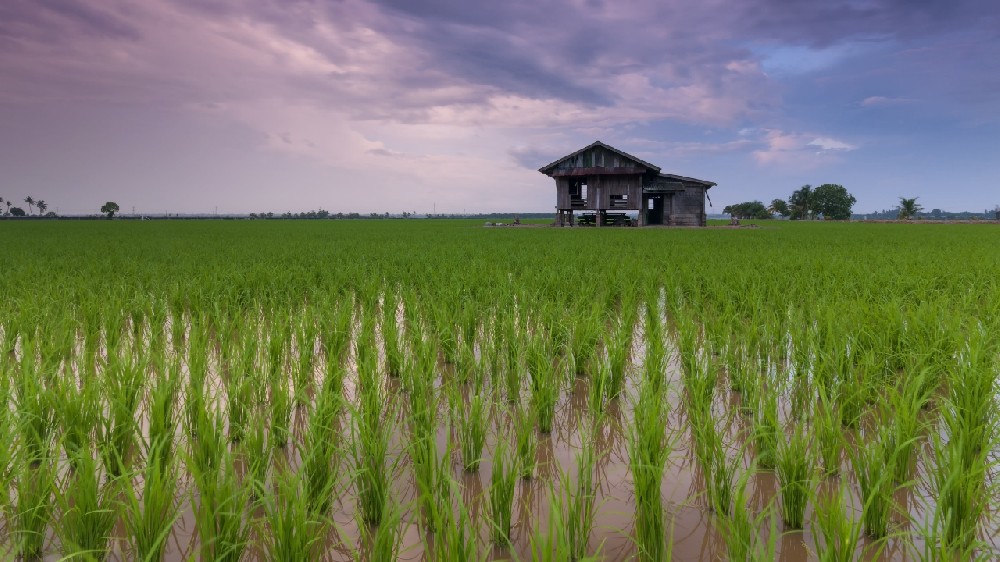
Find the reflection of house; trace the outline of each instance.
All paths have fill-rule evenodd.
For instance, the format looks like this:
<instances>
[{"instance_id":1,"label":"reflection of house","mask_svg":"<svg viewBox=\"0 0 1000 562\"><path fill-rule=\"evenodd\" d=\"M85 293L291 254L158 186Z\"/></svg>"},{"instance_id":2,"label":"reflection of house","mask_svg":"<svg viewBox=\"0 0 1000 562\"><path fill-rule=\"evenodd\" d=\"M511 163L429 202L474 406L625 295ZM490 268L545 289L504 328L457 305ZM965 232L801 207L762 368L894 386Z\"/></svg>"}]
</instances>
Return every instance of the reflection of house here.
<instances>
[{"instance_id":1,"label":"reflection of house","mask_svg":"<svg viewBox=\"0 0 1000 562\"><path fill-rule=\"evenodd\" d=\"M556 179L558 223L573 225L573 211L594 211L593 218L598 226L614 222L627 211L639 211L638 219L640 225L660 224L686 226L704 226L706 222L705 203L707 192L716 183L687 177L662 173L659 167L598 141L543 167L538 171Z\"/></svg>"}]
</instances>

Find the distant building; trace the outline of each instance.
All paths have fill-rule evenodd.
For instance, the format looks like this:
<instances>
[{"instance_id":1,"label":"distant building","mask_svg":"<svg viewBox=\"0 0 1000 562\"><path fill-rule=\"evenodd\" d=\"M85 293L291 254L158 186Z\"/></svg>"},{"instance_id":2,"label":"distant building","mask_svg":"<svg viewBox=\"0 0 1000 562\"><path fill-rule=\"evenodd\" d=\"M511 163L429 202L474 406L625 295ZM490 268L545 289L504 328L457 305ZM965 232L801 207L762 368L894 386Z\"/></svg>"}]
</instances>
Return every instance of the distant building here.
<instances>
[{"instance_id":1,"label":"distant building","mask_svg":"<svg viewBox=\"0 0 1000 562\"><path fill-rule=\"evenodd\" d=\"M706 226L707 217L705 207L707 192L716 183L662 172L659 167L603 143L597 141L538 170L555 179L557 219L558 225L573 225L575 211L594 211L578 217L581 224L594 222L597 226L624 223L628 211L638 211L638 225Z\"/></svg>"}]
</instances>

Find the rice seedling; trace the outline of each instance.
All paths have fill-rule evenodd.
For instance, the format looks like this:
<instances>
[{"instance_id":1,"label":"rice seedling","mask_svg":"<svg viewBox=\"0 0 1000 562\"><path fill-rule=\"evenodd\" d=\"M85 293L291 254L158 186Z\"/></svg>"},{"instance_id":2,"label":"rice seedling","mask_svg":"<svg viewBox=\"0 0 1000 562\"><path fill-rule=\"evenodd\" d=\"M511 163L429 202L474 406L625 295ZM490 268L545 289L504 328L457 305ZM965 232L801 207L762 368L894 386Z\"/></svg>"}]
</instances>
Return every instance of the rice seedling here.
<instances>
[{"instance_id":1,"label":"rice seedling","mask_svg":"<svg viewBox=\"0 0 1000 562\"><path fill-rule=\"evenodd\" d=\"M89 451L79 451L74 462L76 468L63 489L54 489L60 514L55 523L55 533L59 538L63 560L104 560L109 552L113 529L118 518L120 507L118 496L120 480L113 479L103 486L99 483L100 473L98 463Z\"/></svg>"},{"instance_id":2,"label":"rice seedling","mask_svg":"<svg viewBox=\"0 0 1000 562\"><path fill-rule=\"evenodd\" d=\"M383 513L394 469L389 463L389 446L393 428L394 411L395 407L392 401L385 405L385 416L380 416L385 398L375 387L361 392L361 405L352 417L352 440L350 450L352 454L354 473L353 477L357 500L357 507L365 524L379 525Z\"/></svg>"},{"instance_id":3,"label":"rice seedling","mask_svg":"<svg viewBox=\"0 0 1000 562\"><path fill-rule=\"evenodd\" d=\"M448 507L436 512L434 526L436 530L433 536L425 535L424 541L425 559L431 562L479 562L487 559L478 552L477 532L472 523L467 507L461 500L458 484L447 475L440 490L441 502Z\"/></svg>"},{"instance_id":4,"label":"rice seedling","mask_svg":"<svg viewBox=\"0 0 1000 562\"><path fill-rule=\"evenodd\" d=\"M842 426L841 411L838 405L832 403L827 397L823 388L818 388L819 400L816 405L813 419L819 458L825 475L835 475L839 473L844 446L844 437L842 433Z\"/></svg>"},{"instance_id":5,"label":"rice seedling","mask_svg":"<svg viewBox=\"0 0 1000 562\"><path fill-rule=\"evenodd\" d=\"M593 439L588 436L583 439L580 449L575 456L576 473L574 481L568 472L560 470L558 480L560 488L559 501L553 504L554 510L564 513L566 544L570 560L583 560L586 556L589 539L594 526L596 510L596 491L594 485L594 467L595 457Z\"/></svg>"},{"instance_id":6,"label":"rice seedling","mask_svg":"<svg viewBox=\"0 0 1000 562\"><path fill-rule=\"evenodd\" d=\"M494 452L491 473L491 481L488 492L489 500L489 515L491 523L491 537L496 543L508 544L510 540L513 504L516 481L518 476L515 464L508 452L505 442L501 440Z\"/></svg>"},{"instance_id":7,"label":"rice seedling","mask_svg":"<svg viewBox=\"0 0 1000 562\"><path fill-rule=\"evenodd\" d=\"M451 486L450 463L451 452L450 445L443 453L438 450L433 433L427 434L414 433L411 438L408 449L413 468L419 514L425 531L429 533L441 532L451 513Z\"/></svg>"},{"instance_id":8,"label":"rice seedling","mask_svg":"<svg viewBox=\"0 0 1000 562\"><path fill-rule=\"evenodd\" d=\"M304 486L304 492L307 507L311 513L318 517L324 517L329 511L339 471L340 452L337 446L337 435L334 425L336 416L340 408L339 397L326 394L321 394L310 418L309 425L300 454L302 459L300 471ZM251 473L260 472L260 468L252 467Z\"/></svg>"},{"instance_id":9,"label":"rice seedling","mask_svg":"<svg viewBox=\"0 0 1000 562\"><path fill-rule=\"evenodd\" d=\"M168 538L176 521L180 516L179 505L176 498L178 475L177 464L173 457L168 457L164 447L153 446L150 451L145 468L140 472L142 488L138 489L134 484L124 486L125 496L123 509L123 517L134 559L146 562L160 562L164 557Z\"/></svg>"},{"instance_id":10,"label":"rice seedling","mask_svg":"<svg viewBox=\"0 0 1000 562\"><path fill-rule=\"evenodd\" d=\"M515 455L518 476L523 479L529 479L533 476L537 462L538 439L535 426L534 411L523 406L518 409L514 419L515 445Z\"/></svg>"},{"instance_id":11,"label":"rice seedling","mask_svg":"<svg viewBox=\"0 0 1000 562\"><path fill-rule=\"evenodd\" d=\"M84 382L81 389L71 377L58 379L54 392L55 400L62 406L57 410L61 429L61 442L65 451L67 459L72 463L79 459L82 453L88 450L93 441L96 428L101 417L100 408L100 397L99 386L91 382Z\"/></svg>"},{"instance_id":12,"label":"rice seedling","mask_svg":"<svg viewBox=\"0 0 1000 562\"><path fill-rule=\"evenodd\" d=\"M251 495L258 500L264 495L269 473L272 463L274 448L267 435L267 425L259 416L251 425L244 438L240 443L240 452L246 467L246 477L251 487Z\"/></svg>"},{"instance_id":13,"label":"rice seedling","mask_svg":"<svg viewBox=\"0 0 1000 562\"><path fill-rule=\"evenodd\" d=\"M56 473L54 464L50 461L27 457L16 467L17 473L14 484L17 499L17 503L13 510L13 517L9 524L11 537L15 545L17 555L24 560L40 559L43 552L46 530L51 520L54 509L54 501L53 496L56 484Z\"/></svg>"},{"instance_id":14,"label":"rice seedling","mask_svg":"<svg viewBox=\"0 0 1000 562\"><path fill-rule=\"evenodd\" d=\"M559 393L559 379L556 368L552 362L552 357L543 338L538 337L533 340L528 352L529 367L531 378L531 399L539 429L543 433L551 432L555 414L555 408Z\"/></svg>"},{"instance_id":15,"label":"rice seedling","mask_svg":"<svg viewBox=\"0 0 1000 562\"><path fill-rule=\"evenodd\" d=\"M777 467L779 442L781 437L781 430L778 413L778 405L777 394L771 389L762 389L760 395L760 403L753 421L751 437L756 449L756 463L763 469L772 469Z\"/></svg>"},{"instance_id":16,"label":"rice seedling","mask_svg":"<svg viewBox=\"0 0 1000 562\"><path fill-rule=\"evenodd\" d=\"M270 400L269 404L270 414L270 428L274 446L278 448L284 448L288 443L290 435L290 428L293 403L288 381L283 378L272 378L270 385Z\"/></svg>"},{"instance_id":17,"label":"rice seedling","mask_svg":"<svg viewBox=\"0 0 1000 562\"><path fill-rule=\"evenodd\" d=\"M671 555L670 544L667 539L666 518L661 499L660 489L666 462L672 448L672 441L666 433L666 416L663 395L655 390L656 384L647 382L640 389L633 411L633 426L630 433L629 462L633 478L636 507L635 527L635 540L639 558L642 562L663 562L669 560Z\"/></svg>"},{"instance_id":18,"label":"rice seedling","mask_svg":"<svg viewBox=\"0 0 1000 562\"><path fill-rule=\"evenodd\" d=\"M780 534L777 529L777 515L771 503L758 514L754 514L747 492L747 485L756 468L752 465L737 478L732 493L733 508L725 512L717 510L717 521L726 549L728 560L741 562L772 561L776 559L776 546ZM761 529L767 521L771 522L769 532L762 537Z\"/></svg>"},{"instance_id":19,"label":"rice seedling","mask_svg":"<svg viewBox=\"0 0 1000 562\"><path fill-rule=\"evenodd\" d=\"M26 344L20 370L14 373L12 389L14 414L18 427L23 454L29 464L37 464L50 456L56 423L52 406L51 391L43 385L42 380L36 367L33 348L30 344Z\"/></svg>"},{"instance_id":20,"label":"rice seedling","mask_svg":"<svg viewBox=\"0 0 1000 562\"><path fill-rule=\"evenodd\" d=\"M361 534L361 547L354 550L353 559L357 562L372 560L399 560L403 550L403 543L405 535L409 527L409 521L403 522L404 508L390 497L384 507L384 512L381 518L382 523L376 527L360 524Z\"/></svg>"},{"instance_id":21,"label":"rice seedling","mask_svg":"<svg viewBox=\"0 0 1000 562\"><path fill-rule=\"evenodd\" d=\"M721 436L709 438L708 468L702 470L706 481L706 491L708 495L708 503L712 510L723 515L728 515L732 507L735 474L742 460L742 452L735 454L731 460L727 458L726 451ZM709 424L710 429L703 432L714 431L714 424Z\"/></svg>"},{"instance_id":22,"label":"rice seedling","mask_svg":"<svg viewBox=\"0 0 1000 562\"><path fill-rule=\"evenodd\" d=\"M857 480L862 506L862 518L864 531L867 536L876 539L885 538L888 534L890 516L893 508L893 471L887 461L893 456L893 449L891 429L883 424L875 429L874 436L848 450L849 455Z\"/></svg>"},{"instance_id":23,"label":"rice seedling","mask_svg":"<svg viewBox=\"0 0 1000 562\"><path fill-rule=\"evenodd\" d=\"M252 488L248 482L241 482L235 469L233 457L223 445L210 461L203 460L189 463L188 467L194 480L197 497L193 500L195 507L194 513L195 525L198 535L198 552L201 559L228 562L237 562L241 560L249 544L250 529L247 511L249 505ZM217 443L223 443L221 427L205 432L214 434ZM218 425L213 420L202 425Z\"/></svg>"},{"instance_id":24,"label":"rice seedling","mask_svg":"<svg viewBox=\"0 0 1000 562\"><path fill-rule=\"evenodd\" d=\"M606 381L604 385L608 400L615 400L623 393L633 340L633 325L626 319L622 319L616 327L608 341L607 350L607 366L608 371Z\"/></svg>"},{"instance_id":25,"label":"rice seedling","mask_svg":"<svg viewBox=\"0 0 1000 562\"><path fill-rule=\"evenodd\" d=\"M862 538L863 524L861 518L855 518L850 515L854 510L850 502L851 495L846 482L841 481L829 492L816 495L813 527L817 529L822 540L816 540L816 551L820 562L853 562L856 558L856 552ZM877 559L884 547L885 542L879 542L874 548L867 551L864 556L872 556Z\"/></svg>"},{"instance_id":26,"label":"rice seedling","mask_svg":"<svg viewBox=\"0 0 1000 562\"><path fill-rule=\"evenodd\" d=\"M940 428L931 432L928 480L936 504L931 509L933 516L927 531L931 538L922 556L937 556L943 553L950 558L981 552L980 533L1000 490L994 479L998 462L993 455L1000 443L1000 414L997 407L997 359L986 333L981 326L972 331L958 358L948 395L941 409Z\"/></svg>"},{"instance_id":27,"label":"rice seedling","mask_svg":"<svg viewBox=\"0 0 1000 562\"><path fill-rule=\"evenodd\" d=\"M597 347L600 337L601 316L596 310L585 314L575 320L571 334L570 345L570 355L572 368L575 375L580 376L588 375L597 353Z\"/></svg>"},{"instance_id":28,"label":"rice seedling","mask_svg":"<svg viewBox=\"0 0 1000 562\"><path fill-rule=\"evenodd\" d=\"M264 514L263 520L258 523L259 528L257 533L263 540L263 547L266 559L277 562L294 562L317 559L319 552L318 547L323 538L322 530L325 523L324 517L313 508L308 491L308 485L304 477L286 468L276 472L274 493L265 494L261 500Z\"/></svg>"},{"instance_id":29,"label":"rice seedling","mask_svg":"<svg viewBox=\"0 0 1000 562\"><path fill-rule=\"evenodd\" d=\"M798 424L787 439L779 438L775 459L776 471L780 488L780 499L782 518L787 529L801 529L804 522L804 515L811 492L815 488L816 474L814 453L804 428Z\"/></svg>"},{"instance_id":30,"label":"rice seedling","mask_svg":"<svg viewBox=\"0 0 1000 562\"><path fill-rule=\"evenodd\" d=\"M478 470L486 438L487 416L487 408L484 396L478 392L469 398L468 407L461 403L453 408L453 416L458 433L458 438L461 454L463 467L468 473Z\"/></svg>"}]
</instances>

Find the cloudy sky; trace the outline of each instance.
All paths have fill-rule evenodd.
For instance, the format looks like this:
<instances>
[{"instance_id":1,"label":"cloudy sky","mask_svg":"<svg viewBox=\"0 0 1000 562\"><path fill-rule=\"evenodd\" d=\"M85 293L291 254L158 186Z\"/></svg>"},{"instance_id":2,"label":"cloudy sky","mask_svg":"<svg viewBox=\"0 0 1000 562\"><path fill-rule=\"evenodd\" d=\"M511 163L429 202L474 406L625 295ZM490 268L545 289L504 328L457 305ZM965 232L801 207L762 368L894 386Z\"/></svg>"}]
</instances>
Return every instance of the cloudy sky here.
<instances>
[{"instance_id":1,"label":"cloudy sky","mask_svg":"<svg viewBox=\"0 0 1000 562\"><path fill-rule=\"evenodd\" d=\"M714 210L742 200L783 198L802 184L841 183L856 196L860 212L893 207L900 196L915 197L927 208L982 210L1000 203L1000 3L992 0L387 0L3 0L0 4L0 197L21 201L29 194L63 213L92 213L108 199L140 212L360 211L549 211L554 203L554 182L536 169L597 139L659 165L664 171L711 180Z\"/></svg>"}]
</instances>

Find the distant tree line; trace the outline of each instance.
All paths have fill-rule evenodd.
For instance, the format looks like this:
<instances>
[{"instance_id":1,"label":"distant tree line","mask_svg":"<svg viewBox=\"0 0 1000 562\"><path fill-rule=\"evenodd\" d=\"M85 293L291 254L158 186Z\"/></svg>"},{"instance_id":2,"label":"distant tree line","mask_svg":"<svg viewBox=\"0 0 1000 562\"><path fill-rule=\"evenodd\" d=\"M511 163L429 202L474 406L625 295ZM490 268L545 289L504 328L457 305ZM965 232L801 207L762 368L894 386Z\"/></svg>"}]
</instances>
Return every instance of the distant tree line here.
<instances>
[{"instance_id":1,"label":"distant tree line","mask_svg":"<svg viewBox=\"0 0 1000 562\"><path fill-rule=\"evenodd\" d=\"M856 198L840 184L824 184L815 188L807 184L794 191L787 200L775 199L766 207L763 202L755 200L726 206L723 212L739 219L770 219L777 215L797 220L812 220L816 219L839 220L850 219Z\"/></svg>"},{"instance_id":2,"label":"distant tree line","mask_svg":"<svg viewBox=\"0 0 1000 562\"><path fill-rule=\"evenodd\" d=\"M21 206L14 206L11 200L0 197L0 216L13 217L35 216L40 217L53 218L57 216L54 212L48 211L48 204L43 200L28 196L23 201L28 207L27 213Z\"/></svg>"}]
</instances>

